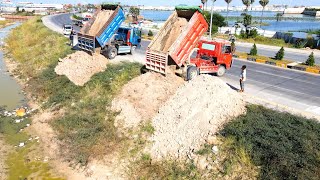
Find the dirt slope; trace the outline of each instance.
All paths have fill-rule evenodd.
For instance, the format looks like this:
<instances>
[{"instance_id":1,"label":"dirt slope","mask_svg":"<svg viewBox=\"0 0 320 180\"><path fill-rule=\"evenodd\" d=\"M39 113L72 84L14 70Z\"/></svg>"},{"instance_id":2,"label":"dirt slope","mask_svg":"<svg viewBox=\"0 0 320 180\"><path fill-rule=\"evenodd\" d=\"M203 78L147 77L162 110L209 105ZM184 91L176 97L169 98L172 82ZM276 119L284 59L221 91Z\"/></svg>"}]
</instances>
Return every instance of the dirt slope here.
<instances>
[{"instance_id":1,"label":"dirt slope","mask_svg":"<svg viewBox=\"0 0 320 180\"><path fill-rule=\"evenodd\" d=\"M66 75L75 85L82 86L87 82L88 82L93 75L106 69L106 65L108 61L103 55L97 53L92 56L82 51L76 51L76 52L70 55L63 59L60 59L58 64L55 69L55 72L59 75Z\"/></svg>"},{"instance_id":2,"label":"dirt slope","mask_svg":"<svg viewBox=\"0 0 320 180\"><path fill-rule=\"evenodd\" d=\"M164 106L160 108L159 113L153 118L152 123L156 131L152 138L150 140L154 143L150 149L150 153L154 159L158 159L165 157L183 157L190 151L194 149L198 149L201 144L204 144L208 135L216 133L221 126L233 117L237 116L245 112L245 103L240 95L236 92L232 90L219 78L207 75L203 75L198 77L192 81L179 88L174 96L171 97Z\"/></svg>"},{"instance_id":3,"label":"dirt slope","mask_svg":"<svg viewBox=\"0 0 320 180\"><path fill-rule=\"evenodd\" d=\"M113 100L112 104L112 108L121 112L116 121L118 127L120 123L122 127L129 128L136 127L139 123L144 121L151 120L158 111L159 107L165 103L175 92L180 85L184 83L183 79L174 75L167 75L166 77L158 73L147 72L147 73L135 78L125 85L122 90L118 97Z\"/></svg>"}]
</instances>

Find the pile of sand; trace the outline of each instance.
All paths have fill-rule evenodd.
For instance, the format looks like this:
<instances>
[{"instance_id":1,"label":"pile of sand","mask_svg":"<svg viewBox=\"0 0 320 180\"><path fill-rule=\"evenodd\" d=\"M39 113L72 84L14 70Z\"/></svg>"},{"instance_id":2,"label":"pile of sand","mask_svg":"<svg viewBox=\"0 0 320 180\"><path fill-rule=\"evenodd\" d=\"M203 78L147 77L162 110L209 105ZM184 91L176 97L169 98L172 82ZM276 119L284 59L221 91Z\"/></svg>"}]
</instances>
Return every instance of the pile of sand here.
<instances>
[{"instance_id":1,"label":"pile of sand","mask_svg":"<svg viewBox=\"0 0 320 180\"><path fill-rule=\"evenodd\" d=\"M205 143L205 141L209 135L215 134L221 126L233 117L239 116L245 112L245 103L240 95L236 92L232 90L219 78L207 75L199 76L192 81L187 83L179 88L174 96L173 96L166 102L164 106L160 108L159 113L152 119L152 123L156 131L150 140L155 143L149 149L150 153L154 159L160 159L164 157L174 157L172 158L184 157L189 152L199 149L200 145Z\"/></svg>"},{"instance_id":2,"label":"pile of sand","mask_svg":"<svg viewBox=\"0 0 320 180\"><path fill-rule=\"evenodd\" d=\"M158 73L149 72L133 79L129 83L124 86L120 94L113 100L112 105L113 109L121 112L116 121L116 126L121 126L125 128L132 128L138 126L140 122L144 122L152 119L159 109L176 91L179 86L184 83L183 79L174 75L164 76Z\"/></svg>"},{"instance_id":3,"label":"pile of sand","mask_svg":"<svg viewBox=\"0 0 320 180\"><path fill-rule=\"evenodd\" d=\"M85 26L80 30L81 33L90 35L91 36L96 36L103 27L107 22L114 11L110 10L101 10L95 15L94 19Z\"/></svg>"},{"instance_id":4,"label":"pile of sand","mask_svg":"<svg viewBox=\"0 0 320 180\"><path fill-rule=\"evenodd\" d=\"M55 69L55 72L59 75L66 75L75 85L82 86L87 82L88 82L93 75L99 72L105 71L108 60L102 55L97 53L92 56L85 52L81 51L77 51L63 59L60 59L58 64Z\"/></svg>"},{"instance_id":5,"label":"pile of sand","mask_svg":"<svg viewBox=\"0 0 320 180\"><path fill-rule=\"evenodd\" d=\"M177 17L175 20L176 21L171 22L172 24L172 26L167 33L167 34L162 37L159 37L159 39L156 39L156 43L155 41L151 48L153 50L164 52L168 51L171 46L177 39L183 31L186 26L188 23L188 21L184 18Z\"/></svg>"}]
</instances>

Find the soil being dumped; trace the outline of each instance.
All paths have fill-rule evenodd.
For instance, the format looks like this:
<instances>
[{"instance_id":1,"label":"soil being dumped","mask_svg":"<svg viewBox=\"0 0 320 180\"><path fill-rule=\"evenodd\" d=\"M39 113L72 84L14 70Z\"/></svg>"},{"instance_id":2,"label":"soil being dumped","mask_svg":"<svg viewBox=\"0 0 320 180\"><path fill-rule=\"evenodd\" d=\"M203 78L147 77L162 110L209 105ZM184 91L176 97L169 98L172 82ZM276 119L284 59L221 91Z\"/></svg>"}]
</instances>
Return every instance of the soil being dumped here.
<instances>
[{"instance_id":1,"label":"soil being dumped","mask_svg":"<svg viewBox=\"0 0 320 180\"><path fill-rule=\"evenodd\" d=\"M82 86L87 82L88 82L93 75L99 72L105 71L108 60L102 55L97 53L92 56L85 52L81 51L77 51L63 59L60 59L58 64L55 69L55 72L59 75L66 75L70 81L72 81L75 85Z\"/></svg>"},{"instance_id":2,"label":"soil being dumped","mask_svg":"<svg viewBox=\"0 0 320 180\"><path fill-rule=\"evenodd\" d=\"M132 128L137 126L140 122L144 122L152 119L159 109L176 91L178 87L184 83L183 79L174 75L167 75L166 77L158 73L147 72L147 73L135 78L125 85L122 90L118 97L112 102L112 107L113 109L121 112L116 121L116 125L119 126L120 124L125 128Z\"/></svg>"},{"instance_id":3,"label":"soil being dumped","mask_svg":"<svg viewBox=\"0 0 320 180\"><path fill-rule=\"evenodd\" d=\"M164 106L160 108L159 113L152 119L152 123L155 129L155 132L151 139L154 143L150 149L150 153L154 159L160 159L164 157L171 157L173 158L186 157L187 153L197 150L201 145L205 143L207 137L216 133L219 128L225 123L232 118L240 115L245 112L245 103L240 95L236 92L230 89L221 79L207 75L199 76L192 81L187 83L179 88L175 94L166 102Z\"/></svg>"},{"instance_id":4,"label":"soil being dumped","mask_svg":"<svg viewBox=\"0 0 320 180\"><path fill-rule=\"evenodd\" d=\"M81 33L90 35L91 36L96 36L106 23L109 19L111 15L112 15L114 11L112 10L100 10L95 16L93 22L90 22L85 26L81 29Z\"/></svg>"},{"instance_id":5,"label":"soil being dumped","mask_svg":"<svg viewBox=\"0 0 320 180\"><path fill-rule=\"evenodd\" d=\"M151 49L158 51L164 52L168 51L172 44L176 41L180 34L181 34L188 23L188 22L185 18L181 18L179 17L174 21L176 22L172 22L172 28L168 31L166 35L161 38L157 39L152 46Z\"/></svg>"}]
</instances>

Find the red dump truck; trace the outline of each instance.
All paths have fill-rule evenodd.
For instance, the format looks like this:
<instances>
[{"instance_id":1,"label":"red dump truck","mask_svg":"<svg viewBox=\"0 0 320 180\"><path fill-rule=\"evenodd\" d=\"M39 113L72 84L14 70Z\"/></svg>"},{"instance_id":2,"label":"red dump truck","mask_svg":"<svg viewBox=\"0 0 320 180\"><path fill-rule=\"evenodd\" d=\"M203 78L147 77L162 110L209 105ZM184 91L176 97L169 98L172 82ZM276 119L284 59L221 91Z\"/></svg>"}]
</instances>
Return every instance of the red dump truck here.
<instances>
[{"instance_id":1,"label":"red dump truck","mask_svg":"<svg viewBox=\"0 0 320 180\"><path fill-rule=\"evenodd\" d=\"M169 70L186 76L189 81L197 75L203 73L214 73L221 77L225 72L225 70L230 68L232 63L232 52L228 52L231 48L230 44L226 41L201 40L202 36L208 29L208 25L202 13L202 11L199 7L181 6L175 8L175 12L170 16L164 25L148 46L146 53L146 64L145 62L146 69L158 72L165 75ZM195 50L198 50L196 58L191 58L191 56Z\"/></svg>"}]
</instances>

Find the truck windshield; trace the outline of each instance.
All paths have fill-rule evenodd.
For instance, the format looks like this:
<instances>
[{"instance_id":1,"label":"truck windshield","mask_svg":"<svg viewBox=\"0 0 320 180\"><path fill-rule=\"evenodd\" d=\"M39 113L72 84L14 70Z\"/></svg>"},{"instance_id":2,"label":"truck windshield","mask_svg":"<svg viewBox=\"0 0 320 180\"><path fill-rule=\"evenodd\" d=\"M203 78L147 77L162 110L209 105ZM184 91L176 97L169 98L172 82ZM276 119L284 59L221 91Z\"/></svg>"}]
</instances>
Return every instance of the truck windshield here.
<instances>
[{"instance_id":1,"label":"truck windshield","mask_svg":"<svg viewBox=\"0 0 320 180\"><path fill-rule=\"evenodd\" d=\"M232 53L231 52L231 46L224 46L223 49L223 53L228 54Z\"/></svg>"},{"instance_id":2,"label":"truck windshield","mask_svg":"<svg viewBox=\"0 0 320 180\"><path fill-rule=\"evenodd\" d=\"M213 44L209 44L203 43L201 48L207 50L209 50L214 51L215 49L215 45Z\"/></svg>"},{"instance_id":3,"label":"truck windshield","mask_svg":"<svg viewBox=\"0 0 320 180\"><path fill-rule=\"evenodd\" d=\"M141 31L139 30L135 30L134 32L136 36L142 37L141 36Z\"/></svg>"}]
</instances>

